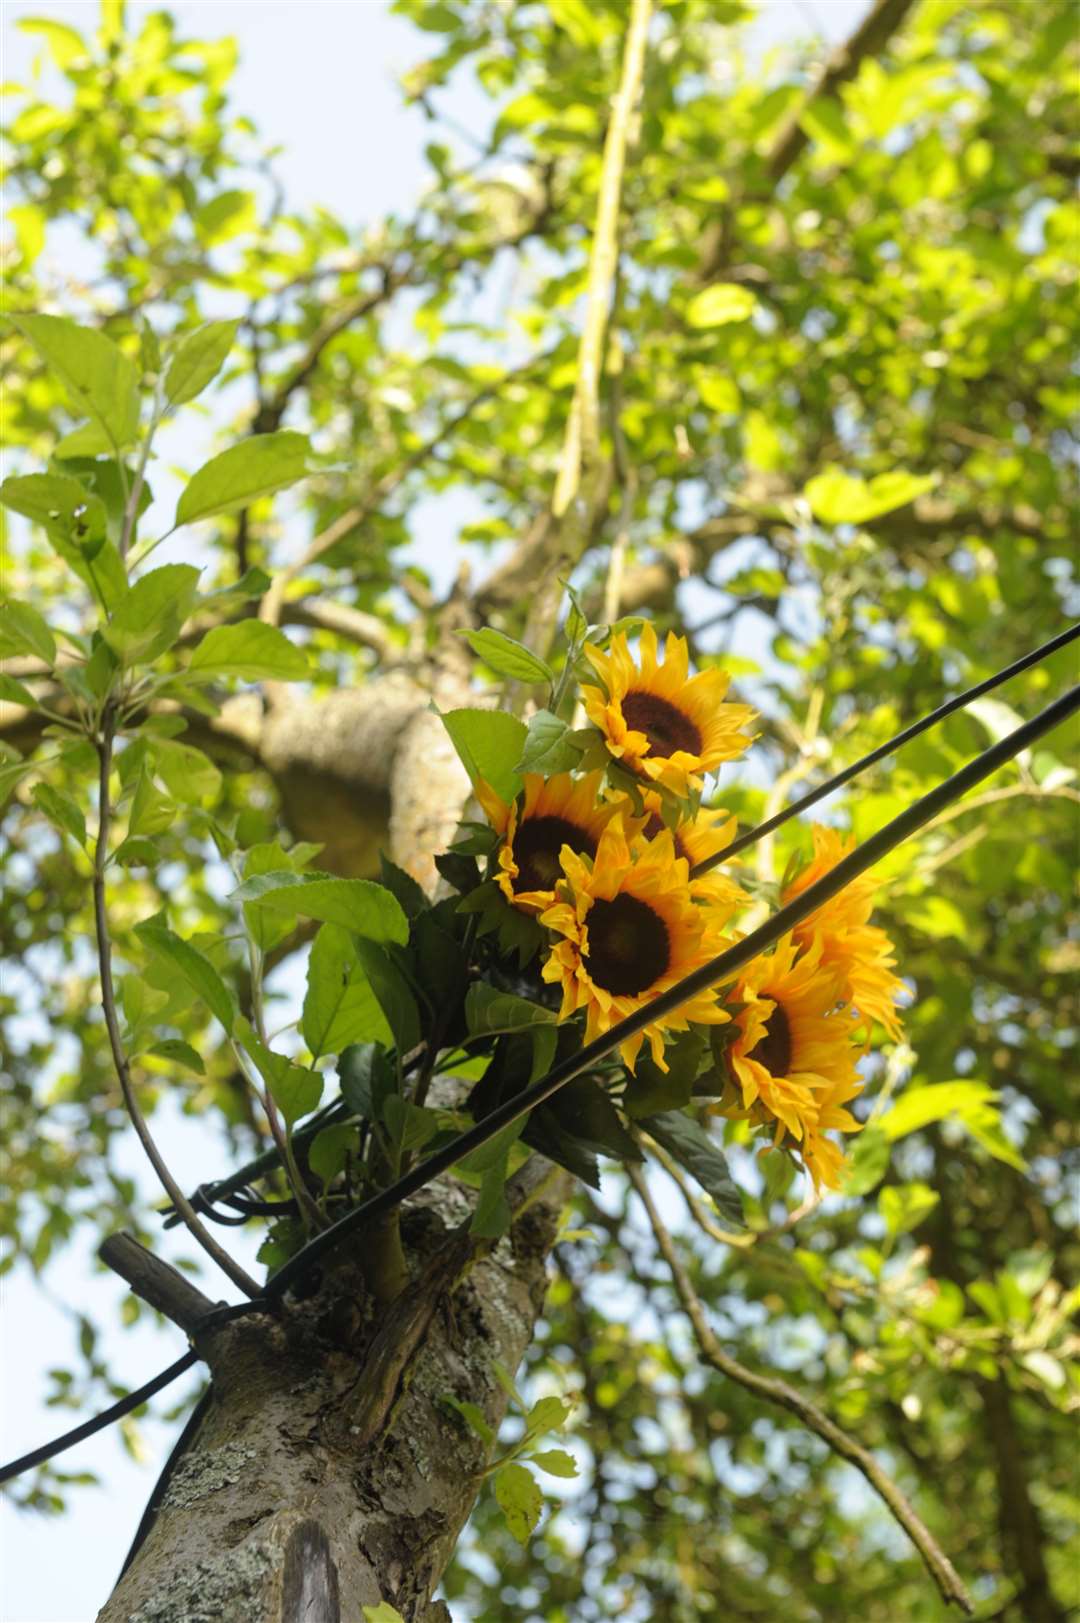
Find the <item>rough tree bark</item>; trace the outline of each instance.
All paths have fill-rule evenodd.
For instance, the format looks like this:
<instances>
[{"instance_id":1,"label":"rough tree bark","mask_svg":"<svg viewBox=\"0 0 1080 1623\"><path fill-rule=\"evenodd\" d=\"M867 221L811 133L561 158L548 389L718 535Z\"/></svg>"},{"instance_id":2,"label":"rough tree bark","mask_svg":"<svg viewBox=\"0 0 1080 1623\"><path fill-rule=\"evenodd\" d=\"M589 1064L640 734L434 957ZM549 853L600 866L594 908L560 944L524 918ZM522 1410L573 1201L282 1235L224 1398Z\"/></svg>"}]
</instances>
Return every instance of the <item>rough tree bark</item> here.
<instances>
[{"instance_id":1,"label":"rough tree bark","mask_svg":"<svg viewBox=\"0 0 1080 1623\"><path fill-rule=\"evenodd\" d=\"M355 1248L331 1259L312 1296L288 1303L278 1318L251 1316L223 1326L200 1345L214 1378L205 1417L174 1471L149 1532L97 1623L363 1623L362 1607L388 1600L408 1623L449 1623L445 1605L430 1599L481 1486L487 1449L442 1399L469 1399L496 1428L508 1402L494 1365L514 1370L530 1342L546 1289L546 1263L570 1181L535 1154L507 1188L512 1206L522 1211L509 1236L481 1255L466 1234L469 1202L462 1190L442 1185L422 1193L403 1217L403 1236L413 1275L409 1289L387 1309L366 1294Z\"/></svg>"}]
</instances>

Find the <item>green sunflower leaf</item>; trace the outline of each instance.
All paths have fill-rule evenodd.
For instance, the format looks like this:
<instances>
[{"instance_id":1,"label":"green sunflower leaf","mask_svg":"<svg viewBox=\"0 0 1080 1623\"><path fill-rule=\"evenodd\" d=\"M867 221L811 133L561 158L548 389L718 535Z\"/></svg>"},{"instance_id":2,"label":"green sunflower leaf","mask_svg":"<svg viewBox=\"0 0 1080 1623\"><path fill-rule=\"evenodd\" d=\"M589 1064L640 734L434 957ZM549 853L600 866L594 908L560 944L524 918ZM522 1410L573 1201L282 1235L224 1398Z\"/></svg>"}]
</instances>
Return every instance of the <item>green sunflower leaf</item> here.
<instances>
[{"instance_id":1,"label":"green sunflower leaf","mask_svg":"<svg viewBox=\"0 0 1080 1623\"><path fill-rule=\"evenodd\" d=\"M358 958L352 937L348 930L338 924L324 923L320 929L311 949L300 1029L313 1057L344 1052L350 1045L372 1042L388 1044L392 1041L391 1031L367 974Z\"/></svg>"},{"instance_id":2,"label":"green sunflower leaf","mask_svg":"<svg viewBox=\"0 0 1080 1623\"><path fill-rule=\"evenodd\" d=\"M502 992L482 980L471 984L465 999L465 1018L470 1035L488 1035L528 1029L540 1025L554 1025L557 1019L556 1012L515 994Z\"/></svg>"},{"instance_id":3,"label":"green sunflower leaf","mask_svg":"<svg viewBox=\"0 0 1080 1623\"><path fill-rule=\"evenodd\" d=\"M732 1178L723 1152L708 1132L694 1119L679 1111L672 1111L645 1118L640 1124L702 1187L713 1200L719 1213L727 1223L740 1227L744 1225L741 1200L738 1189Z\"/></svg>"},{"instance_id":4,"label":"green sunflower leaf","mask_svg":"<svg viewBox=\"0 0 1080 1623\"><path fill-rule=\"evenodd\" d=\"M517 767L518 773L534 772L546 777L576 769L581 763L582 748L568 724L547 710L540 710L530 720L527 736Z\"/></svg>"},{"instance_id":5,"label":"green sunflower leaf","mask_svg":"<svg viewBox=\"0 0 1080 1623\"><path fill-rule=\"evenodd\" d=\"M408 939L408 921L398 901L384 886L368 880L344 879L322 874L297 874L286 870L254 875L245 880L233 894L235 900L280 914L291 920L303 917L340 925L369 940L404 944Z\"/></svg>"},{"instance_id":6,"label":"green sunflower leaf","mask_svg":"<svg viewBox=\"0 0 1080 1623\"><path fill-rule=\"evenodd\" d=\"M522 788L516 765L524 746L527 730L521 721L506 712L469 709L457 709L439 715L471 780L484 779L505 802L513 800Z\"/></svg>"}]
</instances>

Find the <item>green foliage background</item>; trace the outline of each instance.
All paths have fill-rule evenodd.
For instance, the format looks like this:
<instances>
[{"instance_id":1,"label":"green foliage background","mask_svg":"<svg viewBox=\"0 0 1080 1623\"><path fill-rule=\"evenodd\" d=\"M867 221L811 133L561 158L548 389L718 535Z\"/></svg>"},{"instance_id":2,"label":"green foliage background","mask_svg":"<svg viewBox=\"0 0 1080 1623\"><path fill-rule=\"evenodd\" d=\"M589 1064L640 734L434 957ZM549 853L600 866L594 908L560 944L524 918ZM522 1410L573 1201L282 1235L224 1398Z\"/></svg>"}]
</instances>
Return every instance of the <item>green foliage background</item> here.
<instances>
[{"instance_id":1,"label":"green foliage background","mask_svg":"<svg viewBox=\"0 0 1080 1623\"><path fill-rule=\"evenodd\" d=\"M1053 633L1075 607L1075 12L1066 0L919 0L886 51L800 115L806 147L777 175L777 148L806 91L800 62L748 69L739 47L743 0L670 0L656 20L624 201L623 248L605 391L613 486L575 583L598 607L616 529L629 532L621 607L687 631L699 661L723 660L766 717L754 783L723 783L722 800L747 820ZM108 333L136 366L209 321L237 323L223 371L198 399L221 450L256 434L307 433L298 493L273 501L269 483L154 558L202 565L201 593L246 587L205 607L203 625L230 618L331 526L337 538L289 581L283 616L318 694L396 669L420 675L447 625L430 578L398 560L437 502L468 497L474 578L462 622L520 633L532 555L517 543L548 504L574 382L577 332L607 107L616 81L624 6L398 0L427 43L405 86L416 117L433 112L453 75L474 74L493 101L491 139L464 154L432 125L430 190L374 226L289 208L259 134L227 101L235 44L179 39L166 12L124 11L112 0L97 31L37 24L68 89L62 102L10 98L3 429L11 473L88 472L93 441L57 446L82 414L18 329L27 312L62 313ZM984 1618L1058 1620L1077 1604L1075 1455L1070 1174L1075 1175L1075 915L1069 912L1076 825L1075 728L1011 769L889 861L882 914L911 987L909 1045L876 1068L849 1190L787 1226L804 1193L731 1140L757 1245L733 1249L685 1226L695 1281L726 1344L747 1363L780 1367L886 1460L971 1583ZM478 1618L695 1617L937 1619L945 1614L908 1545L824 1446L699 1366L667 1281L616 1171L601 1202L582 1196L584 1236L566 1240L531 1366L537 1389L574 1390L582 1481L524 1550L509 1538L492 1497L482 1498L445 1593ZM41 1273L76 1229L153 1228L112 1159L124 1121L102 1031L90 941L88 863L76 844L93 777L84 751L57 756L6 689L2 739L46 767L11 781L2 949L21 969L2 995L10 1019L32 997L55 1036L7 1044L5 1264ZM284 806L268 766L234 747L183 765L129 837L154 840L113 889L119 955L140 963L132 925L164 905L244 996L209 820L236 817L244 848L274 837ZM1062 654L914 745L830 810L863 836L1059 689L1076 663ZM246 1156L262 1131L227 1051L195 1002L175 1022L205 1072L150 1059L159 1086ZM63 632L89 628L93 601L54 539L9 515L5 587ZM43 274L50 233L74 217L98 268L92 276ZM109 1381L86 1338L87 1367L61 1377L66 1402L97 1405ZM16 681L35 678L24 621L11 668ZM163 651L154 668L168 698L177 655ZM255 662L233 672L250 679L299 673ZM40 1508L58 1491L46 1471L28 1496ZM117 496L102 487L103 521L116 530ZM275 441L278 473L298 447Z\"/></svg>"}]
</instances>

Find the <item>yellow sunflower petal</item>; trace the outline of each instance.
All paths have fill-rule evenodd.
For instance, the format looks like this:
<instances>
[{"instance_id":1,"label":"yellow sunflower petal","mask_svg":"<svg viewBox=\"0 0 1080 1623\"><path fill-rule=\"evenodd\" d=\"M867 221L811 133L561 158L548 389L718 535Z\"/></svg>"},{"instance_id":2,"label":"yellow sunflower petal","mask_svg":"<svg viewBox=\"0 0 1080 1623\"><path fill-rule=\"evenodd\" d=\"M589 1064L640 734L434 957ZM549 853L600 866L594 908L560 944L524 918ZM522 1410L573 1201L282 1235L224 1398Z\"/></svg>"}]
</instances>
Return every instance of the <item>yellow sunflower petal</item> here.
<instances>
[{"instance_id":1,"label":"yellow sunflower petal","mask_svg":"<svg viewBox=\"0 0 1080 1623\"><path fill-rule=\"evenodd\" d=\"M654 841L628 840L621 811L616 807L591 863L564 852L563 902L544 911L539 922L559 936L543 969L544 978L565 987L574 982L578 1007L586 1011L588 1033L604 1032L622 1018L640 1008L715 955L723 946L709 909L696 904L691 894L686 861L676 857L671 832L663 831ZM712 990L698 994L681 1008L650 1023L645 1032L657 1063L664 1069L663 1034L666 1029L685 1029L688 1018L717 1024L731 1018ZM632 1070L643 1040L640 1035L621 1044L624 1061Z\"/></svg>"}]
</instances>

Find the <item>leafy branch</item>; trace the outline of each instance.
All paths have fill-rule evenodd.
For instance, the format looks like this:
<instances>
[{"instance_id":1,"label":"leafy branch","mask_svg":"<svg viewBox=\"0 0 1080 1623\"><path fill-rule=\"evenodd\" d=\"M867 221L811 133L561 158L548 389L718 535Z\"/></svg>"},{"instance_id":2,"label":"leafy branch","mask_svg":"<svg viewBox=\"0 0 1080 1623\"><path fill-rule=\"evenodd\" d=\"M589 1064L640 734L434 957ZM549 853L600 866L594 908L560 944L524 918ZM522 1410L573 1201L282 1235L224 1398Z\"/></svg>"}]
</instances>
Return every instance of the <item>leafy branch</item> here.
<instances>
[{"instance_id":1,"label":"leafy branch","mask_svg":"<svg viewBox=\"0 0 1080 1623\"><path fill-rule=\"evenodd\" d=\"M707 1320L706 1312L656 1206L642 1170L631 1164L625 1170L646 1211L658 1246L670 1270L675 1289L693 1329L702 1357L717 1371L768 1403L785 1408L825 1442L834 1452L860 1470L916 1546L945 1601L955 1603L970 1616L975 1608L958 1573L901 1491L874 1458L872 1454L834 1422L820 1407L782 1379L758 1374L725 1353Z\"/></svg>"}]
</instances>

